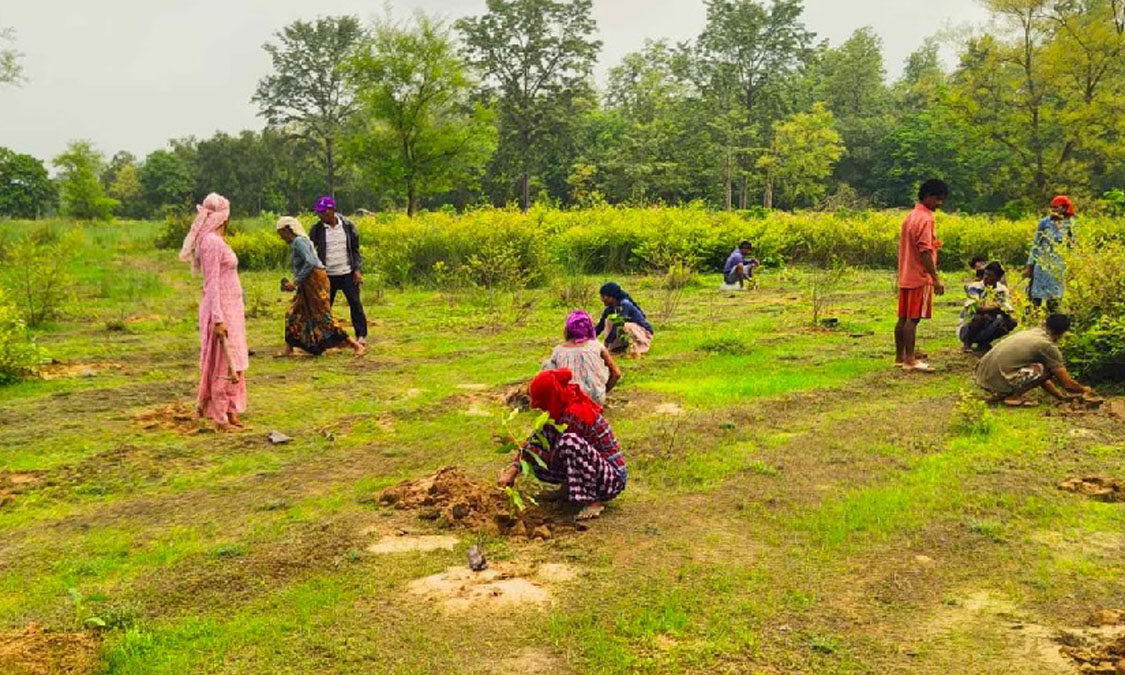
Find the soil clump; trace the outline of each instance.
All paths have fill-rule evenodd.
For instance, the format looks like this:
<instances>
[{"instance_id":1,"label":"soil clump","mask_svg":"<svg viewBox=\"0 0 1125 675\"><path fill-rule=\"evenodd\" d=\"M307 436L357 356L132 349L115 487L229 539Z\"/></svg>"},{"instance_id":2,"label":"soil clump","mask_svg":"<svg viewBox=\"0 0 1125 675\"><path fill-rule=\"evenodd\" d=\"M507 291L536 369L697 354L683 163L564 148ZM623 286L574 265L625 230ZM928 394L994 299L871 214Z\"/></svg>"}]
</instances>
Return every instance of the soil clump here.
<instances>
[{"instance_id":1,"label":"soil clump","mask_svg":"<svg viewBox=\"0 0 1125 675\"><path fill-rule=\"evenodd\" d=\"M458 528L480 533L530 539L547 539L570 531L587 529L583 525L565 520L562 513L553 514L538 506L530 506L521 512L516 511L503 491L495 487L483 485L472 480L458 467L445 467L430 476L403 482L384 490L379 496L380 503L401 510L416 511L419 519L431 521L444 528Z\"/></svg>"},{"instance_id":2,"label":"soil clump","mask_svg":"<svg viewBox=\"0 0 1125 675\"><path fill-rule=\"evenodd\" d=\"M207 432L208 428L201 422L193 406L185 402L179 402L172 404L159 406L140 413L134 417L135 423L145 430L167 430L186 435L190 435Z\"/></svg>"},{"instance_id":3,"label":"soil clump","mask_svg":"<svg viewBox=\"0 0 1125 675\"><path fill-rule=\"evenodd\" d=\"M1110 502L1125 502L1125 480L1093 475L1069 478L1058 484L1059 489L1085 495L1097 501Z\"/></svg>"},{"instance_id":4,"label":"soil clump","mask_svg":"<svg viewBox=\"0 0 1125 675\"><path fill-rule=\"evenodd\" d=\"M29 623L22 631L0 634L0 664L5 674L18 675L79 675L93 672L97 659L99 641L94 635L87 633L57 633L44 631L38 623Z\"/></svg>"}]
</instances>

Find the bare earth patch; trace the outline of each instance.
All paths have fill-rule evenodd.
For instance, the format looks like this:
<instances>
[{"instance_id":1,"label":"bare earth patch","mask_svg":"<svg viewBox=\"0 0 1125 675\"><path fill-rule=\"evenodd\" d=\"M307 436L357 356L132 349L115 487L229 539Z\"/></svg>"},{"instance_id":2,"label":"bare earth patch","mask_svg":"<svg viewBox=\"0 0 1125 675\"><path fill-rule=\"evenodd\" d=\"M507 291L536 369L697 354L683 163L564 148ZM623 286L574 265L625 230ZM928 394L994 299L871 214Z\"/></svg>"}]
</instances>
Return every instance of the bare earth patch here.
<instances>
[{"instance_id":1,"label":"bare earth patch","mask_svg":"<svg viewBox=\"0 0 1125 675\"><path fill-rule=\"evenodd\" d=\"M458 542L458 538L450 535L427 535L415 536L404 535L400 536L384 536L377 542L367 547L368 552L379 554L387 554L407 552L426 552L438 550L452 550Z\"/></svg>"},{"instance_id":2,"label":"bare earth patch","mask_svg":"<svg viewBox=\"0 0 1125 675\"><path fill-rule=\"evenodd\" d=\"M39 486L42 481L40 474L36 472L0 472L0 507L14 503L18 495L27 490Z\"/></svg>"},{"instance_id":3,"label":"bare earth patch","mask_svg":"<svg viewBox=\"0 0 1125 675\"><path fill-rule=\"evenodd\" d=\"M551 514L541 507L531 507L519 513L513 513L508 498L499 488L483 485L472 480L458 467L445 467L431 476L403 482L384 490L378 498L381 503L402 510L416 511L420 519L432 521L443 527L458 527L481 533L531 539L548 539L566 531L583 530L585 526L564 520L561 514Z\"/></svg>"},{"instance_id":4,"label":"bare earth patch","mask_svg":"<svg viewBox=\"0 0 1125 675\"><path fill-rule=\"evenodd\" d=\"M1059 489L1085 495L1098 501L1109 502L1125 502L1125 480L1093 475L1070 478L1059 483Z\"/></svg>"},{"instance_id":5,"label":"bare earth patch","mask_svg":"<svg viewBox=\"0 0 1125 675\"><path fill-rule=\"evenodd\" d=\"M0 634L0 668L5 675L76 675L94 672L100 640L88 633L56 633L44 631L39 624L29 623L23 631Z\"/></svg>"},{"instance_id":6,"label":"bare earth patch","mask_svg":"<svg viewBox=\"0 0 1125 675\"><path fill-rule=\"evenodd\" d=\"M558 659L553 656L548 652L533 648L525 648L513 656L499 660L486 671L494 675L554 675L564 671Z\"/></svg>"},{"instance_id":7,"label":"bare earth patch","mask_svg":"<svg viewBox=\"0 0 1125 675\"><path fill-rule=\"evenodd\" d=\"M172 404L159 406L140 413L134 417L135 423L145 430L168 430L187 435L207 432L207 428L199 419L193 406L189 403L183 401Z\"/></svg>"},{"instance_id":8,"label":"bare earth patch","mask_svg":"<svg viewBox=\"0 0 1125 675\"><path fill-rule=\"evenodd\" d=\"M82 363L81 362L73 363L53 362L39 368L39 376L44 380L55 380L94 377L109 370L120 369L122 364L114 362Z\"/></svg>"},{"instance_id":9,"label":"bare earth patch","mask_svg":"<svg viewBox=\"0 0 1125 675\"><path fill-rule=\"evenodd\" d=\"M550 604L553 596L547 585L552 582L537 572L534 576L520 576L521 568L511 563L498 563L480 572L474 572L463 566L450 567L444 572L410 582L407 589L410 593L435 601L447 611L458 613L473 610L492 610L542 607ZM573 571L564 572L556 564L547 576L561 583L576 576Z\"/></svg>"}]
</instances>

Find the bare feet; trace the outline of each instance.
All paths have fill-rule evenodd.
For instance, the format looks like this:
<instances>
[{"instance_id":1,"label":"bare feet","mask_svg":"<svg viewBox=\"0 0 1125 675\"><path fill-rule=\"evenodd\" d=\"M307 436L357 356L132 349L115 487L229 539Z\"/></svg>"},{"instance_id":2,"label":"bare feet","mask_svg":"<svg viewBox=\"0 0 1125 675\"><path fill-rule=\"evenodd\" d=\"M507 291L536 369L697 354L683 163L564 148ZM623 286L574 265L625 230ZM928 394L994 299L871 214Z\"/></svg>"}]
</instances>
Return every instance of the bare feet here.
<instances>
[{"instance_id":1,"label":"bare feet","mask_svg":"<svg viewBox=\"0 0 1125 675\"><path fill-rule=\"evenodd\" d=\"M244 428L244 425L237 414L237 413L232 412L228 414L228 421L231 426L238 428Z\"/></svg>"},{"instance_id":2,"label":"bare feet","mask_svg":"<svg viewBox=\"0 0 1125 675\"><path fill-rule=\"evenodd\" d=\"M285 358L294 356L294 351L291 346L287 346L285 350L279 351L274 354L274 358Z\"/></svg>"},{"instance_id":3,"label":"bare feet","mask_svg":"<svg viewBox=\"0 0 1125 675\"><path fill-rule=\"evenodd\" d=\"M598 518L603 512L605 508L604 504L600 502L592 502L589 504L585 505L575 517L576 521L584 521Z\"/></svg>"},{"instance_id":4,"label":"bare feet","mask_svg":"<svg viewBox=\"0 0 1125 675\"><path fill-rule=\"evenodd\" d=\"M357 341L354 351L354 356L357 358L364 356L367 353L368 349L363 343L358 343Z\"/></svg>"}]
</instances>

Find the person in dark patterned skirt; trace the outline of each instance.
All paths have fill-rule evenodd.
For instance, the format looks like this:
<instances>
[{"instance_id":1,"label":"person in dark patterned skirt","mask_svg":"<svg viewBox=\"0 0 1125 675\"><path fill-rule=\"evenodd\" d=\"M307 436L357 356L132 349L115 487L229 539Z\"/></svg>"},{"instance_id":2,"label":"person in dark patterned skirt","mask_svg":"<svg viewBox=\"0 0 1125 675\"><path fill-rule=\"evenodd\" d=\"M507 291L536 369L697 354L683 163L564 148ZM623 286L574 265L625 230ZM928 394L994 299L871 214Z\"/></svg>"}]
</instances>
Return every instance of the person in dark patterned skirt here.
<instances>
[{"instance_id":1,"label":"person in dark patterned skirt","mask_svg":"<svg viewBox=\"0 0 1125 675\"><path fill-rule=\"evenodd\" d=\"M279 235L292 249L291 264L295 281L283 281L282 289L296 292L286 315L285 332L286 349L278 356L291 356L295 347L313 355L318 355L331 348L346 345L352 348L356 356L361 356L367 351L365 346L349 336L333 316L329 299L329 282L323 265L317 257L311 242L305 234L300 222L291 217L283 217L278 220L276 228Z\"/></svg>"},{"instance_id":2,"label":"person in dark patterned skirt","mask_svg":"<svg viewBox=\"0 0 1125 675\"><path fill-rule=\"evenodd\" d=\"M601 414L601 408L576 384L571 382L572 374L567 368L540 372L532 381L529 388L532 407L548 412L554 425L545 425L541 433L533 435L516 455L513 462L500 476L499 483L503 488L512 485L520 473L520 460L527 460L541 482L561 485L557 497L583 506L576 518L582 520L597 518L603 512L605 502L618 496L626 487L627 471L621 448L609 424Z\"/></svg>"}]
</instances>

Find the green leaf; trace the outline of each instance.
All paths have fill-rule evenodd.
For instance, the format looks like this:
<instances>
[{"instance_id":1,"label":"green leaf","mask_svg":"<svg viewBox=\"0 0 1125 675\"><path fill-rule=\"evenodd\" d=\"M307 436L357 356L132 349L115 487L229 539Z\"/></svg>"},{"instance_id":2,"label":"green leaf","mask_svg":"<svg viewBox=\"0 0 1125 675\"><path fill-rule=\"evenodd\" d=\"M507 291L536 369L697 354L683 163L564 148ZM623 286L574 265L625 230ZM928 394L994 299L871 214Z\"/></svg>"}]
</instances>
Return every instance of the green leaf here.
<instances>
[{"instance_id":1,"label":"green leaf","mask_svg":"<svg viewBox=\"0 0 1125 675\"><path fill-rule=\"evenodd\" d=\"M89 626L100 627L104 628L108 625L104 620L99 617L95 616L91 616L86 619L84 623Z\"/></svg>"}]
</instances>

